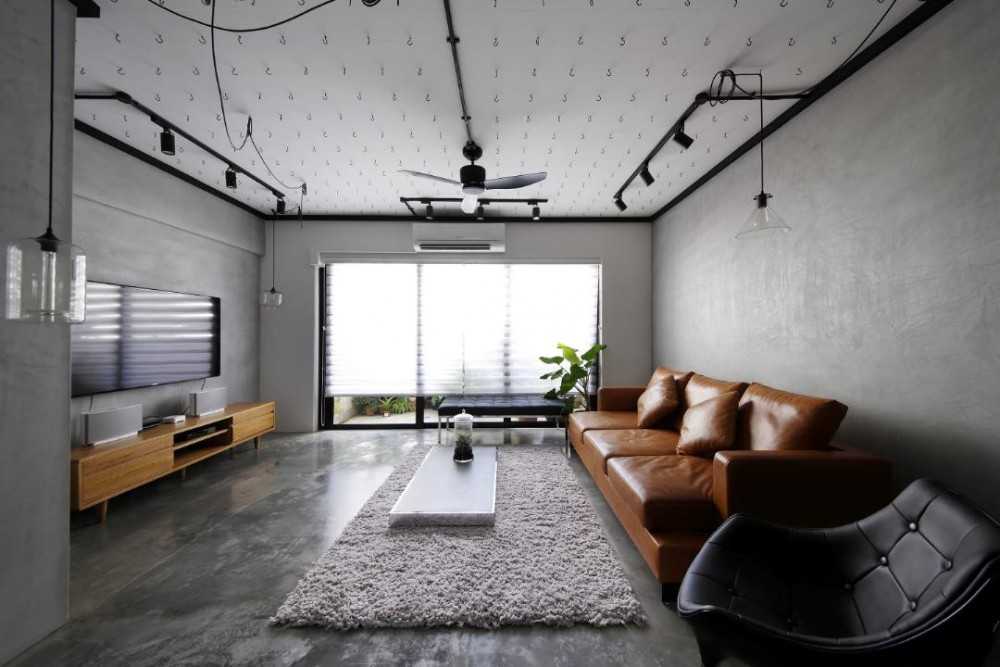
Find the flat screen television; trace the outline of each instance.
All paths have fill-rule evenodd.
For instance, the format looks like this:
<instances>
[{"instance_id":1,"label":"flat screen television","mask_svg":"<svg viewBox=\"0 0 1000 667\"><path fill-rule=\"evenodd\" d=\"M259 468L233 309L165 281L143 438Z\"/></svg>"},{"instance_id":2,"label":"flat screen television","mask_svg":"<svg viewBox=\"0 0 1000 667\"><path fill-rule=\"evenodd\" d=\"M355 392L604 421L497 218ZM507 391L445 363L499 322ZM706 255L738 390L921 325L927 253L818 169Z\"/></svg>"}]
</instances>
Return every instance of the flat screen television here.
<instances>
[{"instance_id":1,"label":"flat screen television","mask_svg":"<svg viewBox=\"0 0 1000 667\"><path fill-rule=\"evenodd\" d=\"M88 281L86 292L86 321L71 326L72 396L79 396L214 377L220 375L221 301L215 297L99 282Z\"/></svg>"}]
</instances>

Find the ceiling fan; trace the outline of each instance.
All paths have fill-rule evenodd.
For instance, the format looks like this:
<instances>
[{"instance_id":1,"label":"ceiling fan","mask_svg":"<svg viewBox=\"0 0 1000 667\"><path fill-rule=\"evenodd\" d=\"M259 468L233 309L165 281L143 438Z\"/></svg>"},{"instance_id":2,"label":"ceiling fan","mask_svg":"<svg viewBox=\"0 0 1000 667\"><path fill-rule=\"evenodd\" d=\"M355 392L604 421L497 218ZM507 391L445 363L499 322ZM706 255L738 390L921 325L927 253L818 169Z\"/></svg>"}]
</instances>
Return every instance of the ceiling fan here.
<instances>
[{"instance_id":1,"label":"ceiling fan","mask_svg":"<svg viewBox=\"0 0 1000 667\"><path fill-rule=\"evenodd\" d=\"M547 177L547 172L540 172L490 179L486 179L486 169L474 162L482 157L483 151L481 147L470 139L463 148L463 154L471 163L460 168L459 181L423 172L410 170L398 170L413 176L460 186L464 195L461 204L461 210L467 214L473 214L478 206L478 197L487 190L508 189L515 189L528 186L541 181Z\"/></svg>"}]
</instances>

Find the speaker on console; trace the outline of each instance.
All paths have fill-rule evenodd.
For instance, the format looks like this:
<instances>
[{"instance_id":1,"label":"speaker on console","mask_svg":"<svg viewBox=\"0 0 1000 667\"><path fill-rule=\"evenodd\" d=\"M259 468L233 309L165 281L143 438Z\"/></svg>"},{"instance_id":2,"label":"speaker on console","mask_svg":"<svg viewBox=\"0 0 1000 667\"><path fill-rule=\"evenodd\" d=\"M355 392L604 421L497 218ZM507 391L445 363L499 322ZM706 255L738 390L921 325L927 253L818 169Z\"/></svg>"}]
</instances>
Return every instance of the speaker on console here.
<instances>
[{"instance_id":1,"label":"speaker on console","mask_svg":"<svg viewBox=\"0 0 1000 667\"><path fill-rule=\"evenodd\" d=\"M191 392L189 398L189 408L188 413L195 416L204 416L220 412L224 410L227 404L227 391L225 387L195 392Z\"/></svg>"},{"instance_id":2,"label":"speaker on console","mask_svg":"<svg viewBox=\"0 0 1000 667\"><path fill-rule=\"evenodd\" d=\"M82 413L84 421L84 430L83 441L85 445L96 445L136 435L142 429L143 419L141 403L129 406L115 408L99 411L91 411Z\"/></svg>"}]
</instances>

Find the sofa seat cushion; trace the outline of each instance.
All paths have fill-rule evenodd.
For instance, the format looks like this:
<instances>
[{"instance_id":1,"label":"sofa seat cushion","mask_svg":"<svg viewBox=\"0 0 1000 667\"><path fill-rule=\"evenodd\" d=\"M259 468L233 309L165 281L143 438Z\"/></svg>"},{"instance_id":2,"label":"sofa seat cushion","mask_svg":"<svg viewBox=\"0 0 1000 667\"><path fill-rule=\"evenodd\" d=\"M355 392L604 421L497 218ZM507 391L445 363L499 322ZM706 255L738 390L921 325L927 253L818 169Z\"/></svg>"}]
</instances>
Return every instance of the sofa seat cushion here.
<instances>
[{"instance_id":1,"label":"sofa seat cushion","mask_svg":"<svg viewBox=\"0 0 1000 667\"><path fill-rule=\"evenodd\" d=\"M570 415L568 424L570 436L574 442L578 443L582 442L582 436L586 431L600 429L637 429L637 413L633 411L586 411L584 412L575 412Z\"/></svg>"},{"instance_id":2,"label":"sofa seat cushion","mask_svg":"<svg viewBox=\"0 0 1000 667\"><path fill-rule=\"evenodd\" d=\"M687 530L710 532L722 522L711 498L712 486L712 461L696 457L668 455L663 456L636 456L612 458L607 463L608 478L611 485L630 509L650 532Z\"/></svg>"},{"instance_id":3,"label":"sofa seat cushion","mask_svg":"<svg viewBox=\"0 0 1000 667\"><path fill-rule=\"evenodd\" d=\"M832 438L846 414L847 407L835 400L791 393L754 383L742 395L739 406L737 445L739 449L762 450L820 450L828 448Z\"/></svg>"},{"instance_id":4,"label":"sofa seat cushion","mask_svg":"<svg viewBox=\"0 0 1000 667\"><path fill-rule=\"evenodd\" d=\"M609 459L620 457L665 455L675 454L679 433L670 430L648 429L621 429L619 430L592 430L584 434L585 445L601 462L601 469L606 474Z\"/></svg>"}]
</instances>

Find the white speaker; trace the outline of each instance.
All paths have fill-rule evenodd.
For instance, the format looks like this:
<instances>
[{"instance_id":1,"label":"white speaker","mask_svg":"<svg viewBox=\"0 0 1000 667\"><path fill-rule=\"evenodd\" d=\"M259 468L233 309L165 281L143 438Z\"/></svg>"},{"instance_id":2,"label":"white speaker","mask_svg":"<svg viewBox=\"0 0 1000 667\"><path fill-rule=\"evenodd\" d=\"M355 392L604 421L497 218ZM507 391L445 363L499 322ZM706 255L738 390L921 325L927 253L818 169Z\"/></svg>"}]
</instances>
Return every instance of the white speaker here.
<instances>
[{"instance_id":1,"label":"white speaker","mask_svg":"<svg viewBox=\"0 0 1000 667\"><path fill-rule=\"evenodd\" d=\"M96 445L136 435L141 430L143 417L141 404L115 408L99 411L91 411L82 413L84 421L84 428L83 441L85 445Z\"/></svg>"},{"instance_id":2,"label":"white speaker","mask_svg":"<svg viewBox=\"0 0 1000 667\"><path fill-rule=\"evenodd\" d=\"M189 400L189 414L196 416L204 416L214 414L223 411L227 404L227 391L225 387L221 387L197 392L190 393Z\"/></svg>"}]
</instances>

